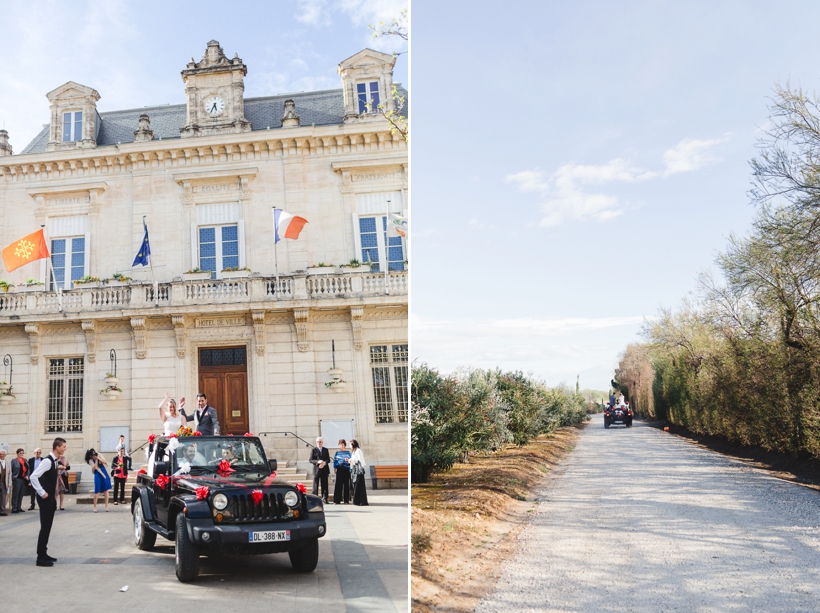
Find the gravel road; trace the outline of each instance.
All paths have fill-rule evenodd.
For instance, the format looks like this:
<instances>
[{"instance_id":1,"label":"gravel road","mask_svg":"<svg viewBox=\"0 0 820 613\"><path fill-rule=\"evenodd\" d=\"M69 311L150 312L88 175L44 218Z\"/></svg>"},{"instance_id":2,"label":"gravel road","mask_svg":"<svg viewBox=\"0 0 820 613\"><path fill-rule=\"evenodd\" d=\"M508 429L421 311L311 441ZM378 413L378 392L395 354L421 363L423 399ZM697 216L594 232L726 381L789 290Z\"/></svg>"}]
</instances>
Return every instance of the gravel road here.
<instances>
[{"instance_id":1,"label":"gravel road","mask_svg":"<svg viewBox=\"0 0 820 613\"><path fill-rule=\"evenodd\" d=\"M519 534L518 553L508 562L493 592L478 606L477 613L520 611L724 612L747 611L767 612L820 611L820 493L779 479L636 421L632 429L616 426L604 430L602 415L596 415L580 436L577 447L538 493L529 525Z\"/></svg>"}]
</instances>

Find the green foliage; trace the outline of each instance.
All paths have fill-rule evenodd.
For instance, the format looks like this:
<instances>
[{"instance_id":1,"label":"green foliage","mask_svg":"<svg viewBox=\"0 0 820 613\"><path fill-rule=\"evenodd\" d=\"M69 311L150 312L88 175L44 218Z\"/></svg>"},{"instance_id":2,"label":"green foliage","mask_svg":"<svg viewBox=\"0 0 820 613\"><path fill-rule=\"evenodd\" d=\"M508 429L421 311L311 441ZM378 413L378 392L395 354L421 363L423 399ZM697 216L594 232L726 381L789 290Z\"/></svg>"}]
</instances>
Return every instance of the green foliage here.
<instances>
[{"instance_id":1,"label":"green foliage","mask_svg":"<svg viewBox=\"0 0 820 613\"><path fill-rule=\"evenodd\" d=\"M565 387L551 389L520 372L503 372L499 369L493 370L469 369L445 376L423 363L412 367L411 446L412 479L416 482L426 482L432 473L448 470L459 460L466 460L470 452L486 452L502 448L507 444L524 445L535 437L561 426L580 423L586 418L587 406L582 396Z\"/></svg>"}]
</instances>

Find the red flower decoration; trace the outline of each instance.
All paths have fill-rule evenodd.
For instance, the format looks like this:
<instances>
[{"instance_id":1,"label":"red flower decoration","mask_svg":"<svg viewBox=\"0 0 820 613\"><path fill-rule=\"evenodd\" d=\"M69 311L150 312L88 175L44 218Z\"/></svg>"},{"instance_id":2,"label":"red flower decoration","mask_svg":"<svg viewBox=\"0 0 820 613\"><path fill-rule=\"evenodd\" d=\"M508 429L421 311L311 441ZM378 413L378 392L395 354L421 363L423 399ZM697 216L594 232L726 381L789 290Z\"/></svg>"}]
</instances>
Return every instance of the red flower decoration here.
<instances>
[{"instance_id":1,"label":"red flower decoration","mask_svg":"<svg viewBox=\"0 0 820 613\"><path fill-rule=\"evenodd\" d=\"M243 435L246 437L250 437L255 436L252 433L248 432L247 432Z\"/></svg>"},{"instance_id":2,"label":"red flower decoration","mask_svg":"<svg viewBox=\"0 0 820 613\"><path fill-rule=\"evenodd\" d=\"M195 489L196 496L197 500L203 500L207 498L209 494L209 487L205 486L202 486Z\"/></svg>"},{"instance_id":3,"label":"red flower decoration","mask_svg":"<svg viewBox=\"0 0 820 613\"><path fill-rule=\"evenodd\" d=\"M137 474L147 474L147 472L144 468L140 468L137 472Z\"/></svg>"},{"instance_id":4,"label":"red flower decoration","mask_svg":"<svg viewBox=\"0 0 820 613\"><path fill-rule=\"evenodd\" d=\"M257 489L257 490L252 490L251 495L254 501L255 505L259 505L261 502L264 495L262 491Z\"/></svg>"},{"instance_id":5,"label":"red flower decoration","mask_svg":"<svg viewBox=\"0 0 820 613\"><path fill-rule=\"evenodd\" d=\"M218 472L222 473L226 473L235 472L228 461L223 459L218 466Z\"/></svg>"},{"instance_id":6,"label":"red flower decoration","mask_svg":"<svg viewBox=\"0 0 820 613\"><path fill-rule=\"evenodd\" d=\"M156 435L152 433L153 434L150 434L148 438L148 442L153 445L155 441L156 437Z\"/></svg>"},{"instance_id":7,"label":"red flower decoration","mask_svg":"<svg viewBox=\"0 0 820 613\"><path fill-rule=\"evenodd\" d=\"M303 494L306 494L307 490L306 486L302 483L300 482L296 484L296 486L297 490Z\"/></svg>"},{"instance_id":8,"label":"red flower decoration","mask_svg":"<svg viewBox=\"0 0 820 613\"><path fill-rule=\"evenodd\" d=\"M169 439L173 438L177 438L177 434L175 433L171 433L173 434L169 434L168 437Z\"/></svg>"},{"instance_id":9,"label":"red flower decoration","mask_svg":"<svg viewBox=\"0 0 820 613\"><path fill-rule=\"evenodd\" d=\"M227 434L227 436L233 437L235 435L231 434Z\"/></svg>"},{"instance_id":10,"label":"red flower decoration","mask_svg":"<svg viewBox=\"0 0 820 613\"><path fill-rule=\"evenodd\" d=\"M201 432L197 430L198 431L194 431L192 435L195 436L202 436L202 434Z\"/></svg>"},{"instance_id":11,"label":"red flower decoration","mask_svg":"<svg viewBox=\"0 0 820 613\"><path fill-rule=\"evenodd\" d=\"M166 489L167 484L171 481L170 480L166 475L160 475L156 478L155 482L157 486L161 489Z\"/></svg>"}]
</instances>

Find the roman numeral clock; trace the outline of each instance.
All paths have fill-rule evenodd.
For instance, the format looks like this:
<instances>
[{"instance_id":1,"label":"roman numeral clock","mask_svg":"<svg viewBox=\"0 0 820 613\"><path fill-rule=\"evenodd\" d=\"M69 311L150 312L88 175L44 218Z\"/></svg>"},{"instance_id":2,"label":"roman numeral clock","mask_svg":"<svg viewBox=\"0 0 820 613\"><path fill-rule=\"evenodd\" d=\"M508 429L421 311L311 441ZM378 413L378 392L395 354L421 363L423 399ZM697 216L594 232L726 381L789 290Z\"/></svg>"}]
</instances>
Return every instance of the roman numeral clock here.
<instances>
[{"instance_id":1,"label":"roman numeral clock","mask_svg":"<svg viewBox=\"0 0 820 613\"><path fill-rule=\"evenodd\" d=\"M182 77L186 87L187 105L187 124L179 130L182 138L221 134L250 132L252 125L244 116L244 77L247 73L247 68L237 54L233 59L228 59L217 41L210 41L203 57L198 63L192 60L182 72Z\"/></svg>"}]
</instances>

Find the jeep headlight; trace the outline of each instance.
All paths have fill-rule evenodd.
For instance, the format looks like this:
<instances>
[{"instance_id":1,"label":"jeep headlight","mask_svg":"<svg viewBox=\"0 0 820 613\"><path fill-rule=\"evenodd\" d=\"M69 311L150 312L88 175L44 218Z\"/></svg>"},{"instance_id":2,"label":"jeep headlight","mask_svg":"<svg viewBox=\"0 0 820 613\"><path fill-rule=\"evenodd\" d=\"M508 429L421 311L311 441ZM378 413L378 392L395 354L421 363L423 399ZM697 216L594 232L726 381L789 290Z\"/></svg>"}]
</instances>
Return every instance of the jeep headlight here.
<instances>
[{"instance_id":1,"label":"jeep headlight","mask_svg":"<svg viewBox=\"0 0 820 613\"><path fill-rule=\"evenodd\" d=\"M213 503L214 507L218 510L224 510L228 505L228 499L223 493L217 493L213 499Z\"/></svg>"},{"instance_id":2,"label":"jeep headlight","mask_svg":"<svg viewBox=\"0 0 820 613\"><path fill-rule=\"evenodd\" d=\"M285 503L290 507L296 507L299 502L299 498L296 492L291 490L286 493L284 497Z\"/></svg>"}]
</instances>

